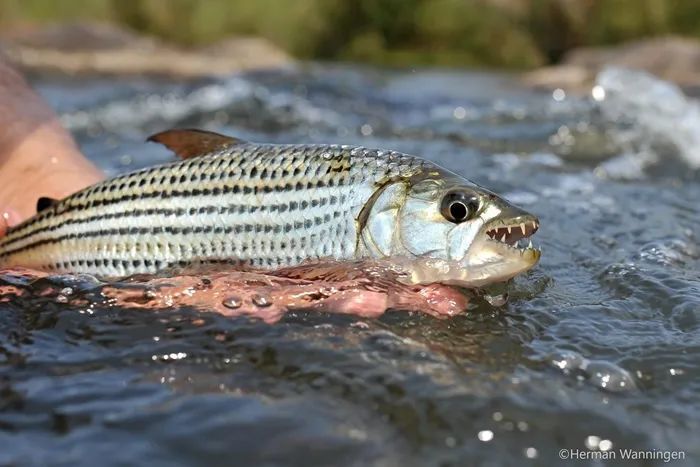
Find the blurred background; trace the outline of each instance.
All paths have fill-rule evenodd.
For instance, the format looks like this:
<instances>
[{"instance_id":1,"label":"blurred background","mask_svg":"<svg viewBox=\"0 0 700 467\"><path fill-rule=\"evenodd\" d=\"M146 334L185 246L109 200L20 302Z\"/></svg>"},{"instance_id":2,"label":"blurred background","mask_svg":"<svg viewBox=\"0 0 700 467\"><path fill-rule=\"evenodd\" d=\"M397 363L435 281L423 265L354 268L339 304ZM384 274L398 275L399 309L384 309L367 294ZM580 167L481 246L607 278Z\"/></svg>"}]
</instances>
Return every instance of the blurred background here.
<instances>
[{"instance_id":1,"label":"blurred background","mask_svg":"<svg viewBox=\"0 0 700 467\"><path fill-rule=\"evenodd\" d=\"M264 38L292 56L305 59L342 60L397 66L433 65L525 69L561 62L571 50L585 46L605 46L651 36L680 35L691 37L700 37L700 3L696 0L296 0L292 2L284 0L145 0L141 1L93 0L58 2L47 0L5 0L0 5L0 24L5 40L20 36L36 25L86 21L106 22L185 47L205 46L232 36L254 36Z\"/></svg>"}]
</instances>

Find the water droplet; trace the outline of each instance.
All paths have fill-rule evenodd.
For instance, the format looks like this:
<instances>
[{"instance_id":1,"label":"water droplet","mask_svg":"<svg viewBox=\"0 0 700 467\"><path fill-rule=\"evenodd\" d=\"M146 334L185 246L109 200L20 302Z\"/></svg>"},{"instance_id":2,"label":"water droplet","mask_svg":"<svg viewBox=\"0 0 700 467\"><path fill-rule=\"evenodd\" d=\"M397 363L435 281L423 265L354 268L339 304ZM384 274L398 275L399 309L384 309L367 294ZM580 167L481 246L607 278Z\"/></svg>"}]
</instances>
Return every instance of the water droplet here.
<instances>
[{"instance_id":1,"label":"water droplet","mask_svg":"<svg viewBox=\"0 0 700 467\"><path fill-rule=\"evenodd\" d=\"M532 447L528 447L525 451L525 456L530 459L533 459L537 457L538 453L536 448Z\"/></svg>"},{"instance_id":2,"label":"water droplet","mask_svg":"<svg viewBox=\"0 0 700 467\"><path fill-rule=\"evenodd\" d=\"M560 88L558 88L553 91L552 96L555 101L559 102L563 101L566 97L566 94L564 90Z\"/></svg>"},{"instance_id":3,"label":"water droplet","mask_svg":"<svg viewBox=\"0 0 700 467\"><path fill-rule=\"evenodd\" d=\"M491 306L497 307L504 306L508 301L509 296L508 293L503 293L501 294L484 294L484 298Z\"/></svg>"},{"instance_id":4,"label":"water droplet","mask_svg":"<svg viewBox=\"0 0 700 467\"><path fill-rule=\"evenodd\" d=\"M56 298L56 301L59 303L66 303L68 302L68 298L64 295L62 294L58 294Z\"/></svg>"},{"instance_id":5,"label":"water droplet","mask_svg":"<svg viewBox=\"0 0 700 467\"><path fill-rule=\"evenodd\" d=\"M604 100L606 96L606 89L599 85L595 85L592 89L591 93L594 100L599 102Z\"/></svg>"},{"instance_id":6,"label":"water droplet","mask_svg":"<svg viewBox=\"0 0 700 467\"><path fill-rule=\"evenodd\" d=\"M601 440L600 437L594 435L590 435L585 439L584 443L586 447L590 450L594 450L598 449L599 444Z\"/></svg>"},{"instance_id":7,"label":"water droplet","mask_svg":"<svg viewBox=\"0 0 700 467\"><path fill-rule=\"evenodd\" d=\"M153 299L157 297L157 292L154 290L149 288L144 290L144 298L149 299Z\"/></svg>"},{"instance_id":8,"label":"water droplet","mask_svg":"<svg viewBox=\"0 0 700 467\"><path fill-rule=\"evenodd\" d=\"M258 296L257 294L252 297L252 301L256 306L261 307L267 307L271 305L272 303L268 297L267 296L259 295Z\"/></svg>"},{"instance_id":9,"label":"water droplet","mask_svg":"<svg viewBox=\"0 0 700 467\"><path fill-rule=\"evenodd\" d=\"M494 436L494 433L490 430L483 430L478 433L478 439L483 442L488 442L492 440Z\"/></svg>"},{"instance_id":10,"label":"water droplet","mask_svg":"<svg viewBox=\"0 0 700 467\"><path fill-rule=\"evenodd\" d=\"M70 287L66 287L61 290L60 294L67 296L69 296L73 294L73 289Z\"/></svg>"},{"instance_id":11,"label":"water droplet","mask_svg":"<svg viewBox=\"0 0 700 467\"><path fill-rule=\"evenodd\" d=\"M222 303L226 308L233 309L237 309L241 307L242 305L242 301L239 297L233 296L226 298Z\"/></svg>"}]
</instances>

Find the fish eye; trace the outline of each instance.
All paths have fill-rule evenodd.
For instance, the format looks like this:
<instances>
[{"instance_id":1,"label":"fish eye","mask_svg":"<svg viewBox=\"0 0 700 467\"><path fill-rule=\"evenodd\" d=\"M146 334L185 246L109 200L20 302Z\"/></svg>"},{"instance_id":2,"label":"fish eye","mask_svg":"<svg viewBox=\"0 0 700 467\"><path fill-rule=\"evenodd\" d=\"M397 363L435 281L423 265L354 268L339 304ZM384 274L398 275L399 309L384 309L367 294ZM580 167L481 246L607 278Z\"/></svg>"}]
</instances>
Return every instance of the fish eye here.
<instances>
[{"instance_id":1,"label":"fish eye","mask_svg":"<svg viewBox=\"0 0 700 467\"><path fill-rule=\"evenodd\" d=\"M477 214L479 207L479 199L475 194L462 191L453 191L447 193L443 198L441 204L441 214L449 221L455 223L460 223L473 218Z\"/></svg>"}]
</instances>

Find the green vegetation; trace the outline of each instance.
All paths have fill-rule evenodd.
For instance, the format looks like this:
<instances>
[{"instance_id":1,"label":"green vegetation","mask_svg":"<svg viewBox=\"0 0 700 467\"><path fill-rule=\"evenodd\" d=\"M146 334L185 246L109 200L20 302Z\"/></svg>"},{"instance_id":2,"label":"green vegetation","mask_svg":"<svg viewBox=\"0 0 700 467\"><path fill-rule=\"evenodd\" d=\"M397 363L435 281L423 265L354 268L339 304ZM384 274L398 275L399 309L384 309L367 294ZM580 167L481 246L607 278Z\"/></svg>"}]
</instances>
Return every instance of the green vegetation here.
<instances>
[{"instance_id":1,"label":"green vegetation","mask_svg":"<svg viewBox=\"0 0 700 467\"><path fill-rule=\"evenodd\" d=\"M559 60L566 51L578 46L610 44L645 36L676 33L700 38L700 1L695 0L190 0L4 0L0 4L0 28L10 24L90 19L116 22L140 31L182 44L195 46L210 43L223 37L238 34L263 36L296 56L303 58L350 60L393 65L412 65L431 64L527 68Z\"/></svg>"}]
</instances>

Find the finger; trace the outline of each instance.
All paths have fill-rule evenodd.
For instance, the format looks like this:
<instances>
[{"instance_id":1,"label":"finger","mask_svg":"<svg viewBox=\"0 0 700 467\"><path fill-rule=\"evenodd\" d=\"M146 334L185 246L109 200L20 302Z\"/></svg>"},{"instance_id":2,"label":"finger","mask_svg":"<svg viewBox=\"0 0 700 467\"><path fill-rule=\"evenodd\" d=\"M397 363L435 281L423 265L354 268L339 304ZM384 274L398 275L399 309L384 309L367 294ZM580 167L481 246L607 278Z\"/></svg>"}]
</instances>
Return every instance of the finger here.
<instances>
[{"instance_id":1,"label":"finger","mask_svg":"<svg viewBox=\"0 0 700 467\"><path fill-rule=\"evenodd\" d=\"M17 224L21 221L19 214L15 211L11 209L0 210L0 237L4 237L9 229L9 228Z\"/></svg>"}]
</instances>

